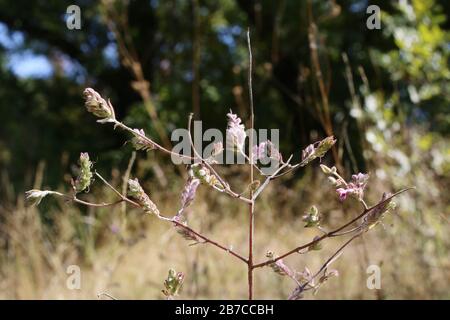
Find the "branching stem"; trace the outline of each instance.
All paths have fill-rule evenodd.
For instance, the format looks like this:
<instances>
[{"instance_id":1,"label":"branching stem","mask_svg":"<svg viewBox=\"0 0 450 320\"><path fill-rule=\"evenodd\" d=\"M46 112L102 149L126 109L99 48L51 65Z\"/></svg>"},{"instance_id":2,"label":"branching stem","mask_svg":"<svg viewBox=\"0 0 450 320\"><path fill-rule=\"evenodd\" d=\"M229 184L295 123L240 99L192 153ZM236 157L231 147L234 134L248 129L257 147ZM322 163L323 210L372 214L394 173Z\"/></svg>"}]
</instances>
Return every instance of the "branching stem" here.
<instances>
[{"instance_id":1,"label":"branching stem","mask_svg":"<svg viewBox=\"0 0 450 320\"><path fill-rule=\"evenodd\" d=\"M206 242L234 256L240 260L247 264L248 260L244 257L231 249L226 247L223 245L198 232L184 224L178 221L174 218L170 218L160 215L156 217L162 221L169 222L174 224L178 227L182 228L191 233L195 235ZM118 195L121 198L115 202L111 203L92 203L85 201L79 199L74 196L65 195L61 194L65 197L70 199L77 203L87 206L96 207L106 207L116 205L125 201L135 207L143 209L141 205L137 203L123 195L114 187L103 178L100 174L96 172L96 176L100 178L101 181Z\"/></svg>"},{"instance_id":2,"label":"branching stem","mask_svg":"<svg viewBox=\"0 0 450 320\"><path fill-rule=\"evenodd\" d=\"M297 247L273 259L269 259L265 261L258 264L254 265L254 268L258 268L266 266L290 255L298 252L303 249L307 248L327 238L335 237L340 235L339 232L343 230L365 216L370 212L375 209L385 204L389 201L396 196L413 188L407 188L399 191L390 196L371 207L367 209L363 210L363 212L355 218L336 229L330 232L326 233L319 237L303 245Z\"/></svg>"}]
</instances>

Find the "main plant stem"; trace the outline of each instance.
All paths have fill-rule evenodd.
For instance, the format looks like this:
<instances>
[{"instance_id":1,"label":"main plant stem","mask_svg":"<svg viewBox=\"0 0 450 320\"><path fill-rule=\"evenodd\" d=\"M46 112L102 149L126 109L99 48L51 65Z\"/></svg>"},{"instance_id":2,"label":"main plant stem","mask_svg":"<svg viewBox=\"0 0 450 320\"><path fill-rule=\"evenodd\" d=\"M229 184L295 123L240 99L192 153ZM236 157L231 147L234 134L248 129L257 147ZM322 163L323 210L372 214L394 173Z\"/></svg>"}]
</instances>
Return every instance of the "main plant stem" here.
<instances>
[{"instance_id":1,"label":"main plant stem","mask_svg":"<svg viewBox=\"0 0 450 320\"><path fill-rule=\"evenodd\" d=\"M253 161L253 147L254 115L253 101L252 84L252 55L250 37L250 28L247 31L247 37L249 56L248 83L249 94L250 116L250 123L251 131L249 139L249 150L250 172L250 199L252 199L251 203L249 203L249 239L248 244L249 248L248 265L248 299L251 300L253 299L253 248L254 226L254 211L255 201L253 198L253 184L254 180Z\"/></svg>"},{"instance_id":2,"label":"main plant stem","mask_svg":"<svg viewBox=\"0 0 450 320\"><path fill-rule=\"evenodd\" d=\"M254 201L252 201L252 202L249 206L249 217L250 215L249 224L249 254L247 263L248 267L248 299L251 300L253 299L253 271L254 267L253 262L253 246L254 224Z\"/></svg>"}]
</instances>

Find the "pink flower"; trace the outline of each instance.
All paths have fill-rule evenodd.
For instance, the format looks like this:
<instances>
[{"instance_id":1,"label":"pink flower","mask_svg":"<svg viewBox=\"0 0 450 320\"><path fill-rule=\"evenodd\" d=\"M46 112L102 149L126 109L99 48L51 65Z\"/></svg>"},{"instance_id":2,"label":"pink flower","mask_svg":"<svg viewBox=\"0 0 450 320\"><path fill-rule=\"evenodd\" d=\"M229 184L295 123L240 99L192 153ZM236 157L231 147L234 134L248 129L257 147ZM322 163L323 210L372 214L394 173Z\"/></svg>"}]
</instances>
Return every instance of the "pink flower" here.
<instances>
[{"instance_id":1,"label":"pink flower","mask_svg":"<svg viewBox=\"0 0 450 320\"><path fill-rule=\"evenodd\" d=\"M354 184L359 187L364 188L366 188L365 187L367 183L367 179L368 181L369 176L368 174L358 173L359 174L352 175L352 180L353 184Z\"/></svg>"},{"instance_id":2,"label":"pink flower","mask_svg":"<svg viewBox=\"0 0 450 320\"><path fill-rule=\"evenodd\" d=\"M338 193L340 201L344 201L347 197L348 191L349 193L348 189L340 188L339 188L335 191Z\"/></svg>"},{"instance_id":3,"label":"pink flower","mask_svg":"<svg viewBox=\"0 0 450 320\"><path fill-rule=\"evenodd\" d=\"M307 161L307 159L311 158L313 155L315 151L315 148L313 144L309 144L302 152L302 161Z\"/></svg>"},{"instance_id":4,"label":"pink flower","mask_svg":"<svg viewBox=\"0 0 450 320\"><path fill-rule=\"evenodd\" d=\"M345 188L340 188L336 189L337 194L338 192L339 198L342 202L343 201L347 198L348 195L353 195L359 199L360 200L362 200L364 195L364 190L367 184L367 183L369 176L368 174L358 173L359 174L352 175L352 181L347 184Z\"/></svg>"},{"instance_id":5,"label":"pink flower","mask_svg":"<svg viewBox=\"0 0 450 320\"><path fill-rule=\"evenodd\" d=\"M134 133L135 132L134 136L131 140L131 142L133 146L136 150L142 150L146 151L156 149L156 147L148 141L142 137L146 135L143 129L133 129Z\"/></svg>"},{"instance_id":6,"label":"pink flower","mask_svg":"<svg viewBox=\"0 0 450 320\"><path fill-rule=\"evenodd\" d=\"M195 197L196 191L200 183L200 181L201 180L193 178L195 179L189 179L186 184L182 193L181 198L181 210L179 211L183 211L186 208L191 204Z\"/></svg>"},{"instance_id":7,"label":"pink flower","mask_svg":"<svg viewBox=\"0 0 450 320\"><path fill-rule=\"evenodd\" d=\"M232 148L242 152L244 147L246 136L245 128L243 124L241 124L241 119L235 114L231 112L227 114L228 120L228 127L226 131L227 144L227 148Z\"/></svg>"},{"instance_id":8,"label":"pink flower","mask_svg":"<svg viewBox=\"0 0 450 320\"><path fill-rule=\"evenodd\" d=\"M190 206L190 205L193 201L195 197L197 189L200 183L200 180L192 177L190 177L187 181L184 187L183 191L181 195L181 207L176 215L177 219L181 219L183 215L186 208ZM176 221L180 222L180 220Z\"/></svg>"},{"instance_id":9,"label":"pink flower","mask_svg":"<svg viewBox=\"0 0 450 320\"><path fill-rule=\"evenodd\" d=\"M273 143L269 140L262 142L258 145L255 145L252 150L254 162L267 158L273 159L277 161L281 161L282 157L279 151Z\"/></svg>"}]
</instances>

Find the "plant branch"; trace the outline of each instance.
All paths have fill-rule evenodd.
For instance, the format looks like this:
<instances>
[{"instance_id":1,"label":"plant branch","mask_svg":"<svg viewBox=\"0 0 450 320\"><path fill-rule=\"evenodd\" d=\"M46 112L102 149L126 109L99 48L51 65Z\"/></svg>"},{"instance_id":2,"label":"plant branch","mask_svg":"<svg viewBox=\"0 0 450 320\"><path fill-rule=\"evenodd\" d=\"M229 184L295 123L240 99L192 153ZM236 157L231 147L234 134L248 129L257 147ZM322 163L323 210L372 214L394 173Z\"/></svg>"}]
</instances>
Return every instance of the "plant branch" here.
<instances>
[{"instance_id":1,"label":"plant branch","mask_svg":"<svg viewBox=\"0 0 450 320\"><path fill-rule=\"evenodd\" d=\"M131 204L136 207L140 207L140 205L123 195L115 188L108 182L97 172L95 172L95 175L101 179L103 183L116 193L122 200L127 202Z\"/></svg>"},{"instance_id":2,"label":"plant branch","mask_svg":"<svg viewBox=\"0 0 450 320\"><path fill-rule=\"evenodd\" d=\"M301 250L309 247L327 238L339 236L339 232L346 228L365 216L372 211L376 209L390 201L394 197L413 188L414 187L403 189L397 192L383 200L379 202L375 205L367 209L364 209L362 213L355 218L338 228L330 232L328 232L317 238L303 245L297 247L281 255L274 259L269 259L261 263L254 265L254 268L258 268L266 266L277 261L297 252Z\"/></svg>"},{"instance_id":3,"label":"plant branch","mask_svg":"<svg viewBox=\"0 0 450 320\"><path fill-rule=\"evenodd\" d=\"M129 132L135 136L137 136L145 140L148 144L165 153L182 158L192 160L195 158L177 153L176 153L160 145L145 135L142 134L138 132L127 126L121 122L116 120L116 118L109 122L115 123L114 124L115 128L116 126L121 128Z\"/></svg>"},{"instance_id":4,"label":"plant branch","mask_svg":"<svg viewBox=\"0 0 450 320\"><path fill-rule=\"evenodd\" d=\"M163 220L171 222L180 227L194 234L198 237L205 241L205 242L210 244L234 256L240 260L246 263L248 262L246 258L232 250L233 249L228 248L209 238L196 231L180 222L170 218L160 217L164 219L161 220Z\"/></svg>"},{"instance_id":5,"label":"plant branch","mask_svg":"<svg viewBox=\"0 0 450 320\"><path fill-rule=\"evenodd\" d=\"M333 253L321 267L319 270L304 283L298 286L298 287L294 292L289 299L292 299L292 296L299 296L302 292L315 287L313 283L315 278L328 268L328 266L336 260L340 255L345 248L346 247L354 240L362 235L362 231L352 237L348 240ZM305 289L309 284L310 288L309 288L305 290Z\"/></svg>"},{"instance_id":6,"label":"plant branch","mask_svg":"<svg viewBox=\"0 0 450 320\"><path fill-rule=\"evenodd\" d=\"M289 166L289 162L290 162L293 156L292 154L288 159L286 163L285 163L274 172L271 176L267 177L263 184L256 190L252 198L253 201L257 200L256 199L259 195L269 183L270 181L276 177L276 175L286 167Z\"/></svg>"},{"instance_id":7,"label":"plant branch","mask_svg":"<svg viewBox=\"0 0 450 320\"><path fill-rule=\"evenodd\" d=\"M247 263L248 260L241 255L219 243L196 231L180 222L175 219L175 217L171 218L161 215L157 216L157 218L163 221L170 222L184 229L200 238L206 242L222 250L227 252L232 255L244 262ZM66 197L70 198L76 202L83 205L95 207L103 207L116 205L124 201L138 208L142 208L142 206L123 195L115 188L109 183L99 174L96 171L95 173L102 181L106 185L116 193L121 199L113 203L102 203L100 204L92 203L80 200L75 197L72 197L65 195Z\"/></svg>"},{"instance_id":8,"label":"plant branch","mask_svg":"<svg viewBox=\"0 0 450 320\"><path fill-rule=\"evenodd\" d=\"M81 200L82 199L78 199L75 195L71 200L77 203L82 204L87 206L96 207L104 207L113 206L123 202L125 200L121 199L111 203L93 203Z\"/></svg>"}]
</instances>

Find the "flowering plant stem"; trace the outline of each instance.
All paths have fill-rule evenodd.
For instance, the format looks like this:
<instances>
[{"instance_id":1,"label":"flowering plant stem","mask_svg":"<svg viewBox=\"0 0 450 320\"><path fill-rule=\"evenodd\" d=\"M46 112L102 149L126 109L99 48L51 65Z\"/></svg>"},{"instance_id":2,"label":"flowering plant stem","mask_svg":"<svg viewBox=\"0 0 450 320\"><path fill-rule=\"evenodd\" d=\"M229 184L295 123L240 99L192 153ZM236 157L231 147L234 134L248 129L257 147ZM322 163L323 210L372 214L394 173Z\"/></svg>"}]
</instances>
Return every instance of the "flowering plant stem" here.
<instances>
[{"instance_id":1,"label":"flowering plant stem","mask_svg":"<svg viewBox=\"0 0 450 320\"><path fill-rule=\"evenodd\" d=\"M278 256L270 251L266 254L267 260L259 263L254 262L255 222L255 205L257 199L272 180L302 167L316 159L321 159L336 141L332 135L308 146L302 152L302 158L299 163L291 164L292 154L285 162L279 150L273 149L273 145L269 140L254 146L254 113L252 83L252 54L249 29L247 39L249 56L248 79L250 118L249 155L245 154L244 148L246 133L239 117L231 112L227 115L229 119L227 132L235 150L247 159L250 171L249 192L248 198L242 195L246 192L238 193L232 190L229 183L219 175L214 167L215 162L210 159L204 159L195 148L191 134L192 114L188 117L188 130L190 146L193 151L193 156L176 153L162 146L146 136L142 129L133 129L116 119L114 109L110 101L104 100L95 90L88 88L84 92L87 110L99 118L98 122L104 124L109 123L132 134L132 143L136 150L158 150L167 154L191 161L190 174L181 197L181 207L176 214L170 217L161 214L155 204L141 186L137 178L129 179L132 160L125 175L128 180L128 194L124 183L121 193L97 172L91 172L92 163L87 153L80 153L80 172L76 180L72 182L72 193L68 194L46 190L30 190L26 192L27 199L38 205L46 195L60 196L81 205L93 207L108 207L118 205L130 205L154 216L160 220L169 223L186 239L195 242L192 244L209 244L235 257L247 266L248 300L254 299L254 269L269 266L280 275L289 276L297 286L289 298L295 299L300 298L303 291L312 289L316 291L323 282L330 277L338 275L337 271L326 272L328 267L343 251L351 242L380 222L384 214L392 208L392 199L411 188L401 190L391 195L384 194L378 203L369 207L363 199L364 191L369 175L361 173L352 176L352 181L347 183L343 177L337 173L336 167L330 168L323 164L319 165L335 187L346 187L336 189L342 202L349 196L355 197L363 207L363 212L353 219L332 231L326 231L320 224L321 219L318 208L314 205L302 219L307 223L304 227L316 227L322 234L310 241ZM188 226L185 210L193 201L199 184L205 184L217 191L245 203L248 208L248 257L243 255L199 232ZM352 236L332 254L317 272L311 273L306 267L303 273L292 270L281 260L295 253L305 253L311 250L319 250L324 239L349 235ZM78 198L77 194L88 191L94 175L116 194L118 200L108 203L93 203ZM172 299L179 291L184 281L184 274L171 269L163 292L168 299ZM256 162L261 159L260 150L264 151L266 146L271 146L270 157L274 156L279 161L277 169L266 176ZM262 184L254 176L255 171L266 179ZM216 150L224 150L221 142ZM362 220L355 228L347 228ZM321 274L318 284L314 280ZM255 155L252 147L256 147Z\"/></svg>"},{"instance_id":2,"label":"flowering plant stem","mask_svg":"<svg viewBox=\"0 0 450 320\"><path fill-rule=\"evenodd\" d=\"M106 207L116 205L123 202L126 202L131 205L138 208L143 209L141 205L134 201L123 195L114 187L108 182L97 172L94 173L101 181L118 195L120 199L112 203L92 203L84 201L79 199L75 196L60 194L66 198L82 205L94 207ZM221 244L200 233L180 222L175 219L175 217L171 218L161 215L157 217L162 221L169 222L194 234L198 237L204 241L204 243L208 243L234 256L243 262L247 263L247 259L238 253L234 251L230 248L228 248Z\"/></svg>"},{"instance_id":3,"label":"flowering plant stem","mask_svg":"<svg viewBox=\"0 0 450 320\"><path fill-rule=\"evenodd\" d=\"M366 209L359 215L347 223L334 230L330 232L327 232L323 235L307 243L297 247L283 254L272 260L268 260L254 265L254 268L258 268L269 265L271 263L275 262L288 256L292 254L297 253L303 249L307 248L327 238L340 236L344 234L339 234L339 232L361 219L372 211L382 206L387 203L395 197L400 194L414 188L405 188L395 193L371 207Z\"/></svg>"},{"instance_id":4,"label":"flowering plant stem","mask_svg":"<svg viewBox=\"0 0 450 320\"><path fill-rule=\"evenodd\" d=\"M253 190L251 187L250 192L250 197L251 201L249 204L249 234L248 247L249 245L248 254L248 299L251 300L253 299L253 272L254 268L253 263L253 248L254 226L255 200L253 197ZM253 147L254 115L253 97L252 86L252 66L253 62L251 45L250 36L250 28L247 31L247 38L249 58L248 77L249 102L250 106L250 114L251 132L249 139L250 151ZM249 156L250 160L250 185L253 185L254 181L253 158L253 152L250 152Z\"/></svg>"},{"instance_id":5,"label":"flowering plant stem","mask_svg":"<svg viewBox=\"0 0 450 320\"><path fill-rule=\"evenodd\" d=\"M156 216L162 221L172 223L178 227L182 228L203 240L203 243L208 243L237 258L248 266L248 298L253 299L253 271L257 268L267 266L284 258L316 244L327 238L342 236L339 232L350 226L374 210L385 204L398 195L413 188L406 188L395 193L381 201L375 205L365 210L359 215L347 223L338 228L323 235L305 244L299 246L281 255L276 258L267 260L258 264L254 264L252 258L253 244L254 208L256 197L251 200L249 206L250 211L249 236L249 255L247 259L242 255L218 242L178 221L174 218L169 218L163 215ZM79 204L92 207L104 207L113 206L125 202L135 207L143 209L141 205L123 195L96 171L95 175L121 199L111 203L93 203L78 199L74 194L73 196L60 193L55 194L59 196L62 196ZM351 241L362 235L362 229L346 242L334 253L330 257L315 274L310 280L302 285L302 289L306 288L307 284L319 275L323 270L327 268ZM283 168L281 168L270 177L265 181L269 181ZM265 187L263 184L260 188Z\"/></svg>"}]
</instances>

